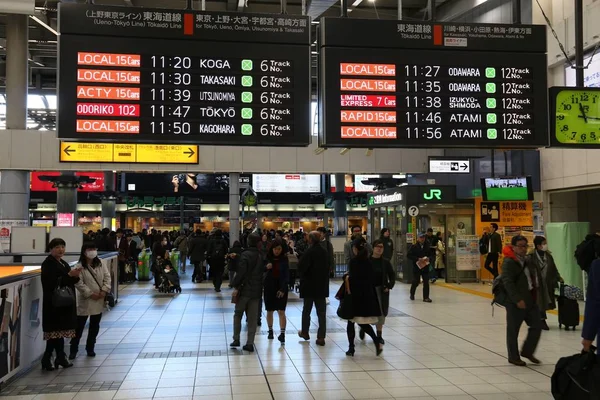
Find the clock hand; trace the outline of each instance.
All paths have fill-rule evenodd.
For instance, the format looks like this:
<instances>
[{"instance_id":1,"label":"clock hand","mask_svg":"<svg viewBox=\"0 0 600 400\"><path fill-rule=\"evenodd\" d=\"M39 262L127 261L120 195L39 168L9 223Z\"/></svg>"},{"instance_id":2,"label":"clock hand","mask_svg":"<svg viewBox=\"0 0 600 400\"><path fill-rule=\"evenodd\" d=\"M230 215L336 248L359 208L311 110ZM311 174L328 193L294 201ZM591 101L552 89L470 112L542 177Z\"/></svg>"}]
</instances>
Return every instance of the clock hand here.
<instances>
[{"instance_id":1,"label":"clock hand","mask_svg":"<svg viewBox=\"0 0 600 400\"><path fill-rule=\"evenodd\" d=\"M579 115L578 118L584 118L586 121L587 124L587 120L590 119L596 120L600 120L600 117L583 116Z\"/></svg>"},{"instance_id":2,"label":"clock hand","mask_svg":"<svg viewBox=\"0 0 600 400\"><path fill-rule=\"evenodd\" d=\"M584 119L585 123L589 122L587 120L588 118L585 113L582 103L579 103L579 110L581 111L583 119Z\"/></svg>"}]
</instances>

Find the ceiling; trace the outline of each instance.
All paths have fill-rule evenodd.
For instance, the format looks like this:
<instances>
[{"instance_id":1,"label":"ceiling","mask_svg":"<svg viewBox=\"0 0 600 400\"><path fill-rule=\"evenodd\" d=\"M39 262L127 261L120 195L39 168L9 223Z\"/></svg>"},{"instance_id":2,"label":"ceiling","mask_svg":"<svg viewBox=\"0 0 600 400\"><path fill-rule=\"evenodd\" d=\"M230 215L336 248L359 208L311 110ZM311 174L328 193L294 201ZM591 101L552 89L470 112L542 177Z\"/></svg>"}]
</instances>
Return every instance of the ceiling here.
<instances>
[{"instance_id":1,"label":"ceiling","mask_svg":"<svg viewBox=\"0 0 600 400\"><path fill-rule=\"evenodd\" d=\"M57 36L31 17L29 23L29 41L30 93L55 94L56 90ZM398 0L347 0L349 9L348 18L398 19ZM276 0L204 0L206 11L235 11L255 13L281 13L281 3ZM314 19L312 38L316 37L317 21L320 16L340 16L341 8L339 0L287 0L287 14L302 14L303 2L307 14ZM95 0L94 4L101 5L155 8L186 9L187 0ZM36 0L36 17L55 30L57 25L57 11L59 0ZM404 20L422 20L427 18L428 0L400 0L402 4L402 14ZM6 51L5 44L7 15L0 15L0 94L5 80L5 63ZM202 7L202 0L192 0L192 8L199 11ZM71 3L86 3L86 0L62 0ZM313 61L313 81L316 74L316 56ZM450 0L434 0L437 6Z\"/></svg>"}]
</instances>

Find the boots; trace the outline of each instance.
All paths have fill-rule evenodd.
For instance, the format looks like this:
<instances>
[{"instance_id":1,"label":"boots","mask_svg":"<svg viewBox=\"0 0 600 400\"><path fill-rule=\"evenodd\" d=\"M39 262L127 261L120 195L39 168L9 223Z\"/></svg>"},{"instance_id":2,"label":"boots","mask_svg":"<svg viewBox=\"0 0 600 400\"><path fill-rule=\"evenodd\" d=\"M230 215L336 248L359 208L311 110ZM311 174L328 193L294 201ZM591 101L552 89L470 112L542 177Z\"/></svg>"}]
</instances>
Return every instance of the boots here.
<instances>
[{"instance_id":1,"label":"boots","mask_svg":"<svg viewBox=\"0 0 600 400\"><path fill-rule=\"evenodd\" d=\"M73 364L69 362L65 353L64 348L64 340L62 339L56 343L56 347L55 348L57 356L54 362L54 365L57 370L60 365L64 368L68 368L73 366Z\"/></svg>"},{"instance_id":2,"label":"boots","mask_svg":"<svg viewBox=\"0 0 600 400\"><path fill-rule=\"evenodd\" d=\"M88 358L89 357L95 357L96 355L95 351L94 350L94 346L86 346L86 350Z\"/></svg>"},{"instance_id":3,"label":"boots","mask_svg":"<svg viewBox=\"0 0 600 400\"><path fill-rule=\"evenodd\" d=\"M41 361L42 369L42 370L47 371L52 371L55 369L52 365L52 351L48 352L49 351L46 351L43 356Z\"/></svg>"},{"instance_id":4,"label":"boots","mask_svg":"<svg viewBox=\"0 0 600 400\"><path fill-rule=\"evenodd\" d=\"M354 356L355 352L355 347L352 343L350 346L349 344L349 348L347 352L346 351L346 355L350 356Z\"/></svg>"}]
</instances>

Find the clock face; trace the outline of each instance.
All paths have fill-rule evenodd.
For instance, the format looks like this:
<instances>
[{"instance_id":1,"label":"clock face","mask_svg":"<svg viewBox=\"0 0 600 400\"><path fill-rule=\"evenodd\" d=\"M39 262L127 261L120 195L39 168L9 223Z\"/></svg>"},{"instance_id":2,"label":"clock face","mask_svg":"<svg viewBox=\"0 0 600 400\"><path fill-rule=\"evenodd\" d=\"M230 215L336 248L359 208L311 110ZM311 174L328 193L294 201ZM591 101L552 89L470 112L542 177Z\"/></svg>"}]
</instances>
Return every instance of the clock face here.
<instances>
[{"instance_id":1,"label":"clock face","mask_svg":"<svg viewBox=\"0 0 600 400\"><path fill-rule=\"evenodd\" d=\"M564 89L557 93L556 100L556 109L555 132L556 140L560 143L569 144L600 145L600 91L582 89Z\"/></svg>"}]
</instances>

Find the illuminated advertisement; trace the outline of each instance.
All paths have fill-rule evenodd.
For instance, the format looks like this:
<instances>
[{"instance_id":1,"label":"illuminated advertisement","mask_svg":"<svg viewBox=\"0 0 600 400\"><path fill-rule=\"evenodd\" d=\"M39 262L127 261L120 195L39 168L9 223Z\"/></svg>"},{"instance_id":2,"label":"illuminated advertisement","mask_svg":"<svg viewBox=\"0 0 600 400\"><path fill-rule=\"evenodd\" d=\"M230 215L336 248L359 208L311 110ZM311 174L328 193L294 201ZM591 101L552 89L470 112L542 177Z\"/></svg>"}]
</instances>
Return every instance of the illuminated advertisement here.
<instances>
[{"instance_id":1,"label":"illuminated advertisement","mask_svg":"<svg viewBox=\"0 0 600 400\"><path fill-rule=\"evenodd\" d=\"M365 175L355 175L345 174L345 192L373 192L373 186L363 184L362 181L365 180L365 181L371 178L378 178L381 176L377 174ZM335 175L330 175L331 189L332 193L336 191L336 182Z\"/></svg>"},{"instance_id":2,"label":"illuminated advertisement","mask_svg":"<svg viewBox=\"0 0 600 400\"><path fill-rule=\"evenodd\" d=\"M310 29L308 17L246 14L242 17L234 13L179 11L69 4L60 4L59 109L59 137L82 140L184 143L223 145L308 145L310 136ZM118 41L107 36L119 36Z\"/></svg>"},{"instance_id":3,"label":"illuminated advertisement","mask_svg":"<svg viewBox=\"0 0 600 400\"><path fill-rule=\"evenodd\" d=\"M320 193L321 189L321 176L316 174L253 174L252 179L252 188L258 193Z\"/></svg>"},{"instance_id":4,"label":"illuminated advertisement","mask_svg":"<svg viewBox=\"0 0 600 400\"><path fill-rule=\"evenodd\" d=\"M37 171L39 172L31 172L30 177L30 190L36 192L36 191L43 192L55 192L58 190L53 187L52 182L43 181L38 178L41 176L59 176L60 172L53 171L43 172ZM91 183L82 183L80 188L76 189L81 192L100 192L104 191L104 183L105 181L103 172L76 172L75 176L87 176L96 180Z\"/></svg>"},{"instance_id":5,"label":"illuminated advertisement","mask_svg":"<svg viewBox=\"0 0 600 400\"><path fill-rule=\"evenodd\" d=\"M545 27L535 26L516 27L475 24L434 24L397 21L350 20L323 18L321 28L321 55L319 97L322 109L320 115L320 145L334 147L487 147L537 147L547 145L547 100Z\"/></svg>"}]
</instances>

